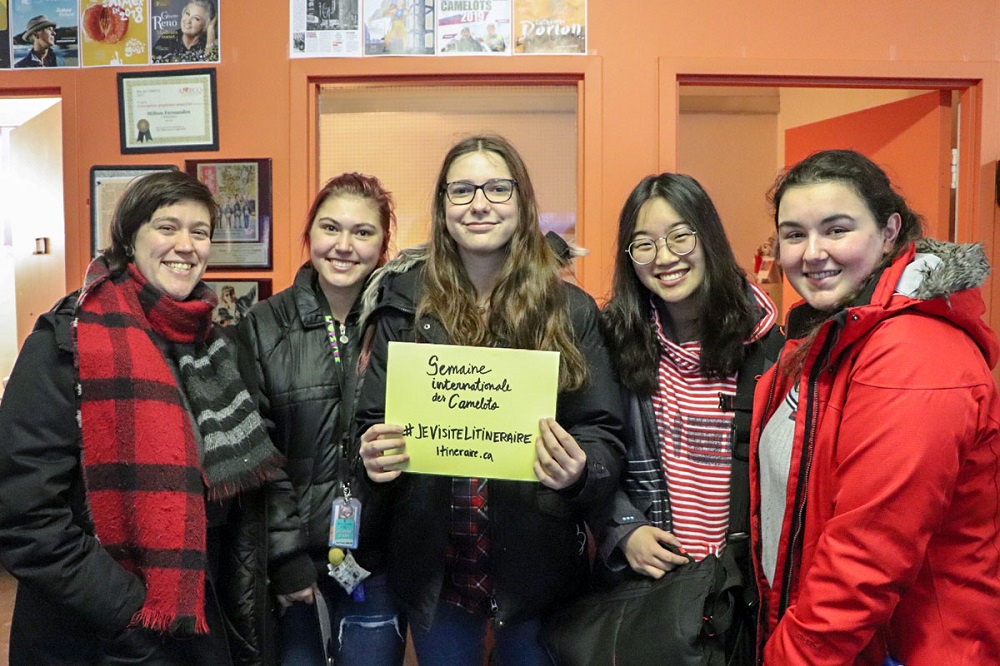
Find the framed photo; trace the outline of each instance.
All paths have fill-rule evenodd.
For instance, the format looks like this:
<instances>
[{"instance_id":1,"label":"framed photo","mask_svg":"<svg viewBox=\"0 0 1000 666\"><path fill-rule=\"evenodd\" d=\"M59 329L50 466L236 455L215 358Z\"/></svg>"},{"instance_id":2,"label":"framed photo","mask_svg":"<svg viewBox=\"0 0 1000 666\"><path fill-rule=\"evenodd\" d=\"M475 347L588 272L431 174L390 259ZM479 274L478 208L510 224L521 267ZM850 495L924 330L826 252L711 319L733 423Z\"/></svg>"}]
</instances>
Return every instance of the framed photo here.
<instances>
[{"instance_id":1,"label":"framed photo","mask_svg":"<svg viewBox=\"0 0 1000 666\"><path fill-rule=\"evenodd\" d=\"M205 283L216 293L219 301L212 315L213 322L222 327L233 327L240 322L250 308L259 301L271 297L272 283L270 279L228 279L206 279Z\"/></svg>"},{"instance_id":2,"label":"framed photo","mask_svg":"<svg viewBox=\"0 0 1000 666\"><path fill-rule=\"evenodd\" d=\"M120 144L122 154L147 153L209 151L218 150L219 144L215 69L186 69L179 71L151 71L139 73L121 72L117 74L118 89Z\"/></svg>"},{"instance_id":3,"label":"framed photo","mask_svg":"<svg viewBox=\"0 0 1000 666\"><path fill-rule=\"evenodd\" d=\"M180 170L176 165L115 165L113 166L92 166L90 172L91 241L91 256L96 256L103 249L111 244L110 225L114 210L129 184L138 177L154 173Z\"/></svg>"},{"instance_id":4,"label":"framed photo","mask_svg":"<svg viewBox=\"0 0 1000 666\"><path fill-rule=\"evenodd\" d=\"M219 219L213 235L212 252L209 267L223 269L266 269L271 267L272 255L272 224L271 159L222 159L218 160L186 160L186 172L194 176L211 190L219 207Z\"/></svg>"}]
</instances>

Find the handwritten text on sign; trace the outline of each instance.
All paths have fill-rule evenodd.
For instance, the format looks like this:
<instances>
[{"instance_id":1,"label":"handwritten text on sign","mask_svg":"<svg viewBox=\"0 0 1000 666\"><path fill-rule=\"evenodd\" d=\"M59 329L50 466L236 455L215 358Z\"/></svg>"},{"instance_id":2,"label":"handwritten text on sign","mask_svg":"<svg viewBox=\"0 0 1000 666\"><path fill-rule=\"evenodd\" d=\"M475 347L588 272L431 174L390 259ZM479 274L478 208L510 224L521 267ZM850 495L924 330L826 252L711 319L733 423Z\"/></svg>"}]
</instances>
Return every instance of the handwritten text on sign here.
<instances>
[{"instance_id":1,"label":"handwritten text on sign","mask_svg":"<svg viewBox=\"0 0 1000 666\"><path fill-rule=\"evenodd\" d=\"M385 422L403 426L410 461L405 471L459 476L536 481L533 466L539 419L555 416L558 382L559 356L557 352L390 342L388 352Z\"/></svg>"}]
</instances>

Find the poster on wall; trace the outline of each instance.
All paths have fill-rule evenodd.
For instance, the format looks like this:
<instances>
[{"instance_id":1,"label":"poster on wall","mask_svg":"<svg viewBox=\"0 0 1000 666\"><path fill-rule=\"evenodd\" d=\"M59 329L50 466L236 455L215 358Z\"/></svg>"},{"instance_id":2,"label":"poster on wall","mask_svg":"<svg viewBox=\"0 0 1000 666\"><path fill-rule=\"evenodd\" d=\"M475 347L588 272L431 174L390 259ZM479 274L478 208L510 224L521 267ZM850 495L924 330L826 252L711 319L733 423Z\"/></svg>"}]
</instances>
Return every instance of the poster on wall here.
<instances>
[{"instance_id":1,"label":"poster on wall","mask_svg":"<svg viewBox=\"0 0 1000 666\"><path fill-rule=\"evenodd\" d=\"M206 62L220 62L220 20L221 0L151 0L149 15L151 62L155 64Z\"/></svg>"},{"instance_id":2,"label":"poster on wall","mask_svg":"<svg viewBox=\"0 0 1000 666\"><path fill-rule=\"evenodd\" d=\"M14 68L42 67L77 67L79 63L78 28L78 0L8 0L10 13L9 30L13 47L12 58Z\"/></svg>"},{"instance_id":3,"label":"poster on wall","mask_svg":"<svg viewBox=\"0 0 1000 666\"><path fill-rule=\"evenodd\" d=\"M271 267L272 252L271 243L271 200L271 159L256 159L185 160L186 171L206 185L213 195L219 207L219 217L213 235L212 253L208 263L210 268L246 269Z\"/></svg>"},{"instance_id":4,"label":"poster on wall","mask_svg":"<svg viewBox=\"0 0 1000 666\"><path fill-rule=\"evenodd\" d=\"M270 297L272 288L270 279L255 279L217 278L213 276L205 279L205 284L214 291L218 299L218 303L212 314L213 322L231 333L235 334L235 327L243 318L254 304Z\"/></svg>"},{"instance_id":5,"label":"poster on wall","mask_svg":"<svg viewBox=\"0 0 1000 666\"><path fill-rule=\"evenodd\" d=\"M435 8L424 0L364 0L364 15L365 55L432 55L434 51L435 31Z\"/></svg>"},{"instance_id":6,"label":"poster on wall","mask_svg":"<svg viewBox=\"0 0 1000 666\"><path fill-rule=\"evenodd\" d=\"M7 69L11 67L10 50L10 37L8 7L8 0L0 0L0 69Z\"/></svg>"},{"instance_id":7,"label":"poster on wall","mask_svg":"<svg viewBox=\"0 0 1000 666\"><path fill-rule=\"evenodd\" d=\"M515 54L586 54L587 14L586 0L518 0L515 5L513 26Z\"/></svg>"},{"instance_id":8,"label":"poster on wall","mask_svg":"<svg viewBox=\"0 0 1000 666\"><path fill-rule=\"evenodd\" d=\"M79 8L82 32L80 36L82 63L84 67L103 66L144 65L149 63L149 25L147 21L147 0L80 0Z\"/></svg>"},{"instance_id":9,"label":"poster on wall","mask_svg":"<svg viewBox=\"0 0 1000 666\"><path fill-rule=\"evenodd\" d=\"M362 55L363 45L360 15L360 0L290 0L290 57L356 57Z\"/></svg>"},{"instance_id":10,"label":"poster on wall","mask_svg":"<svg viewBox=\"0 0 1000 666\"><path fill-rule=\"evenodd\" d=\"M448 55L501 55L510 53L511 31L511 4L509 0L437 0L437 52Z\"/></svg>"}]
</instances>

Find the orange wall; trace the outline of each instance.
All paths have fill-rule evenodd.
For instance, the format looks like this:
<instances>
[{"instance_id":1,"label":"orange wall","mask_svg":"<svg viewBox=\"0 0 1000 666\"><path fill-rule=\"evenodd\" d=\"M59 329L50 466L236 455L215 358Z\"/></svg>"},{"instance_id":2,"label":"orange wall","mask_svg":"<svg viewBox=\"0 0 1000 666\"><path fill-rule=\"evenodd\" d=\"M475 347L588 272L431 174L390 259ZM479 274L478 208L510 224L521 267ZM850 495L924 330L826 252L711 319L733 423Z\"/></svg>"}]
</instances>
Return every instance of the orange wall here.
<instances>
[{"instance_id":1,"label":"orange wall","mask_svg":"<svg viewBox=\"0 0 1000 666\"><path fill-rule=\"evenodd\" d=\"M232 3L223 11L222 62L218 67L220 150L216 157L272 157L275 233L273 276L276 290L287 285L300 258L296 234L316 182L315 154L308 143L316 137L310 78L363 78L495 76L552 74L581 80L582 113L580 154L581 242L592 251L578 268L584 286L600 297L609 285L616 213L628 192L643 174L676 168L678 116L676 94L678 77L709 77L786 84L785 76L807 84L822 76L839 80L874 77L881 80L909 79L907 88L934 87L927 79L962 81L974 88L967 98L976 108L972 118L979 137L972 152L963 156L974 183L967 202L969 221L962 240L979 239L994 251L993 163L1000 157L998 67L1000 60L1000 4L993 0L956 0L937 10L918 12L905 0L851 0L823 5L777 0L747 10L745 2L721 0L693 3L676 0L591 0L589 4L589 54L585 57L288 59L288 2ZM115 69L0 72L0 94L62 94L67 240L67 288L77 286L87 259L89 169L92 164L137 164L166 161L182 165L184 157L209 157L209 153L123 156L119 153Z\"/></svg>"}]
</instances>

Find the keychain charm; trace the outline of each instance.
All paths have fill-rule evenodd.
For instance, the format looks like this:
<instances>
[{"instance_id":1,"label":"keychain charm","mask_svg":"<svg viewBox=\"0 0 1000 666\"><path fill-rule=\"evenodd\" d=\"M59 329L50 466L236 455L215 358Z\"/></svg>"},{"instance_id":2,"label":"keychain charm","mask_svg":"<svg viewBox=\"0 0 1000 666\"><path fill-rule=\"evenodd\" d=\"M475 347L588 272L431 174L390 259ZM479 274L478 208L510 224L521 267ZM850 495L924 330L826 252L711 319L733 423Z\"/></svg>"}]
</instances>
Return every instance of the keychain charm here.
<instances>
[{"instance_id":1,"label":"keychain charm","mask_svg":"<svg viewBox=\"0 0 1000 666\"><path fill-rule=\"evenodd\" d=\"M351 553L347 552L340 564L336 566L329 564L328 567L329 576L335 580L347 593L352 595L357 601L359 594L363 600L364 595L362 581L371 575L369 571L360 566L355 560Z\"/></svg>"}]
</instances>

